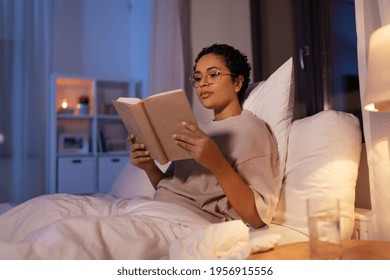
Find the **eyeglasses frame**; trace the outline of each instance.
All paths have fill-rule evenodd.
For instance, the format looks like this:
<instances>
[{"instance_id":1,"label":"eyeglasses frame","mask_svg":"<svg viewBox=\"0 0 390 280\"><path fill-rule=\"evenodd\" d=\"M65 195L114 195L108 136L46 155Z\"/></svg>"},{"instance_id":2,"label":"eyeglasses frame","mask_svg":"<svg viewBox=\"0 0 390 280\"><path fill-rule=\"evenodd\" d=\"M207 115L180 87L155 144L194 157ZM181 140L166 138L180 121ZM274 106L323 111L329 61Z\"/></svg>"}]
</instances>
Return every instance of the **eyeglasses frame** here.
<instances>
[{"instance_id":1,"label":"eyeglasses frame","mask_svg":"<svg viewBox=\"0 0 390 280\"><path fill-rule=\"evenodd\" d=\"M196 82L193 75L189 77L191 84L194 88L200 87L200 83L205 77L208 84L209 85L216 84L221 80L222 76L226 75L235 76L235 74L231 73L222 73L222 71L218 69L218 70L213 71L209 73L201 74L200 75L202 76L200 81ZM211 82L207 79L209 78L211 74L216 74L214 73L218 73L219 77L220 77L218 81L214 82ZM195 84L198 83L198 85Z\"/></svg>"}]
</instances>

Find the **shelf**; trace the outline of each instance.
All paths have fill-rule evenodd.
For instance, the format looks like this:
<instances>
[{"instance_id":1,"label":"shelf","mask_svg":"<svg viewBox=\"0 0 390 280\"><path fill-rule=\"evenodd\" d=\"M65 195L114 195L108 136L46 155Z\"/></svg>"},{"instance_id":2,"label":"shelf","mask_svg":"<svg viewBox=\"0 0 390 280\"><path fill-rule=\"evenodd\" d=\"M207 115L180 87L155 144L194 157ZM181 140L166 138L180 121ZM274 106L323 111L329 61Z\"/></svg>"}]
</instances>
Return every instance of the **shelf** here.
<instances>
[{"instance_id":1,"label":"shelf","mask_svg":"<svg viewBox=\"0 0 390 280\"><path fill-rule=\"evenodd\" d=\"M115 115L111 114L113 115L105 114L101 114L97 115L97 118L103 120L117 120L121 121L120 117L117 115Z\"/></svg>"},{"instance_id":2,"label":"shelf","mask_svg":"<svg viewBox=\"0 0 390 280\"><path fill-rule=\"evenodd\" d=\"M82 115L66 114L57 114L56 117L58 119L68 119L79 120L77 119L84 120L90 120L94 118L94 116L86 115ZM104 120L119 120L121 121L120 117L118 115L100 114L95 116L97 119Z\"/></svg>"},{"instance_id":3,"label":"shelf","mask_svg":"<svg viewBox=\"0 0 390 280\"><path fill-rule=\"evenodd\" d=\"M65 114L57 114L57 119L65 119L82 120L89 120L93 119L93 116L89 115L81 115Z\"/></svg>"},{"instance_id":4,"label":"shelf","mask_svg":"<svg viewBox=\"0 0 390 280\"><path fill-rule=\"evenodd\" d=\"M107 157L124 156L129 157L129 151L127 150L125 151L111 151L102 153L98 153L98 155L96 155L100 158L103 157Z\"/></svg>"}]
</instances>

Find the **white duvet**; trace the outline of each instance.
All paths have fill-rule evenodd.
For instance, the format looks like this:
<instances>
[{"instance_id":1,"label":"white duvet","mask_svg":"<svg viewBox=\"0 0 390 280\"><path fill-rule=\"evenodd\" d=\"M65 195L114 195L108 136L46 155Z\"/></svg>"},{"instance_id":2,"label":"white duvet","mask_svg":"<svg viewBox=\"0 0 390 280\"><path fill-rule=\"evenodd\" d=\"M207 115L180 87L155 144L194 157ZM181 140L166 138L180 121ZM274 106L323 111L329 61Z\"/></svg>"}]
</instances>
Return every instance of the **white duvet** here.
<instances>
[{"instance_id":1,"label":"white duvet","mask_svg":"<svg viewBox=\"0 0 390 280\"><path fill-rule=\"evenodd\" d=\"M169 257L169 247L172 241L187 235L195 230L207 227L210 223L204 219L179 205L140 199L125 199L115 200L104 197L80 196L65 194L53 194L32 199L8 211L0 216L0 259L165 259Z\"/></svg>"},{"instance_id":2,"label":"white duvet","mask_svg":"<svg viewBox=\"0 0 390 280\"><path fill-rule=\"evenodd\" d=\"M264 234L257 238L251 238L249 228L240 220L231 221L217 224L212 224L196 214L176 204L137 198L131 199L115 199L109 196L102 197L90 196L79 196L67 194L52 194L32 199L9 210L0 216L0 259L72 259L155 259L243 259L252 253L271 249L280 240L280 234Z\"/></svg>"}]
</instances>

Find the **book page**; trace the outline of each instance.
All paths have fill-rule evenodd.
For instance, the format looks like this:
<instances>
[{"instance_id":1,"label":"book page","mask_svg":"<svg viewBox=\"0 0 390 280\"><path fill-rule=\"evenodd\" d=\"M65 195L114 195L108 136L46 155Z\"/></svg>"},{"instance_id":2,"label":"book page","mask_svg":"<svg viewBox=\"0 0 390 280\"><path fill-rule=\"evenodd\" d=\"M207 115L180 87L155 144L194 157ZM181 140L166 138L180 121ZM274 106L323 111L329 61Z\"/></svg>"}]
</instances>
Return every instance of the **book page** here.
<instances>
[{"instance_id":1,"label":"book page","mask_svg":"<svg viewBox=\"0 0 390 280\"><path fill-rule=\"evenodd\" d=\"M172 137L172 135L182 129L181 121L185 121L197 125L197 123L186 95L183 90L176 90L174 91L168 92L161 94L157 94L149 97L144 100L144 103L148 117L152 125L169 160L174 160L187 159L192 157L189 152L177 145Z\"/></svg>"},{"instance_id":2,"label":"book page","mask_svg":"<svg viewBox=\"0 0 390 280\"><path fill-rule=\"evenodd\" d=\"M133 97L119 97L116 101L129 104L136 104L142 101L141 100L141 99Z\"/></svg>"},{"instance_id":3,"label":"book page","mask_svg":"<svg viewBox=\"0 0 390 280\"><path fill-rule=\"evenodd\" d=\"M151 126L148 118L143 107L144 106L142 102L135 103L131 104L113 100L113 104L122 120L129 133L130 134L134 133L140 142L144 143L146 147L150 153L152 158L164 163L168 162L167 158L155 133ZM123 98L126 99L132 99L130 98ZM121 98L117 99L120 100Z\"/></svg>"}]
</instances>

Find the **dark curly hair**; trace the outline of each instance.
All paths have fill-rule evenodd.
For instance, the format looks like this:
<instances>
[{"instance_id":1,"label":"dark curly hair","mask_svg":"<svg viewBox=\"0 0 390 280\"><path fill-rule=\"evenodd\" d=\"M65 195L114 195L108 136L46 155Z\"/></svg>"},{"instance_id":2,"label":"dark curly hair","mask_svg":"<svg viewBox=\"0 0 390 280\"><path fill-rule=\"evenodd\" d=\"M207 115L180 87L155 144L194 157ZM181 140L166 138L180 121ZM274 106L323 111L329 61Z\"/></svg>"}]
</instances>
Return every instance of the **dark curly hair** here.
<instances>
[{"instance_id":1,"label":"dark curly hair","mask_svg":"<svg viewBox=\"0 0 390 280\"><path fill-rule=\"evenodd\" d=\"M196 66L200 58L208 54L214 54L222 58L225 63L227 67L233 75L232 76L233 82L238 76L242 75L244 79L242 86L238 93L238 97L241 107L246 97L245 93L247 88L250 81L250 76L251 66L246 55L241 52L233 47L226 44L214 44L210 46L203 48L201 52L198 55L195 60L194 71L196 70Z\"/></svg>"}]
</instances>

